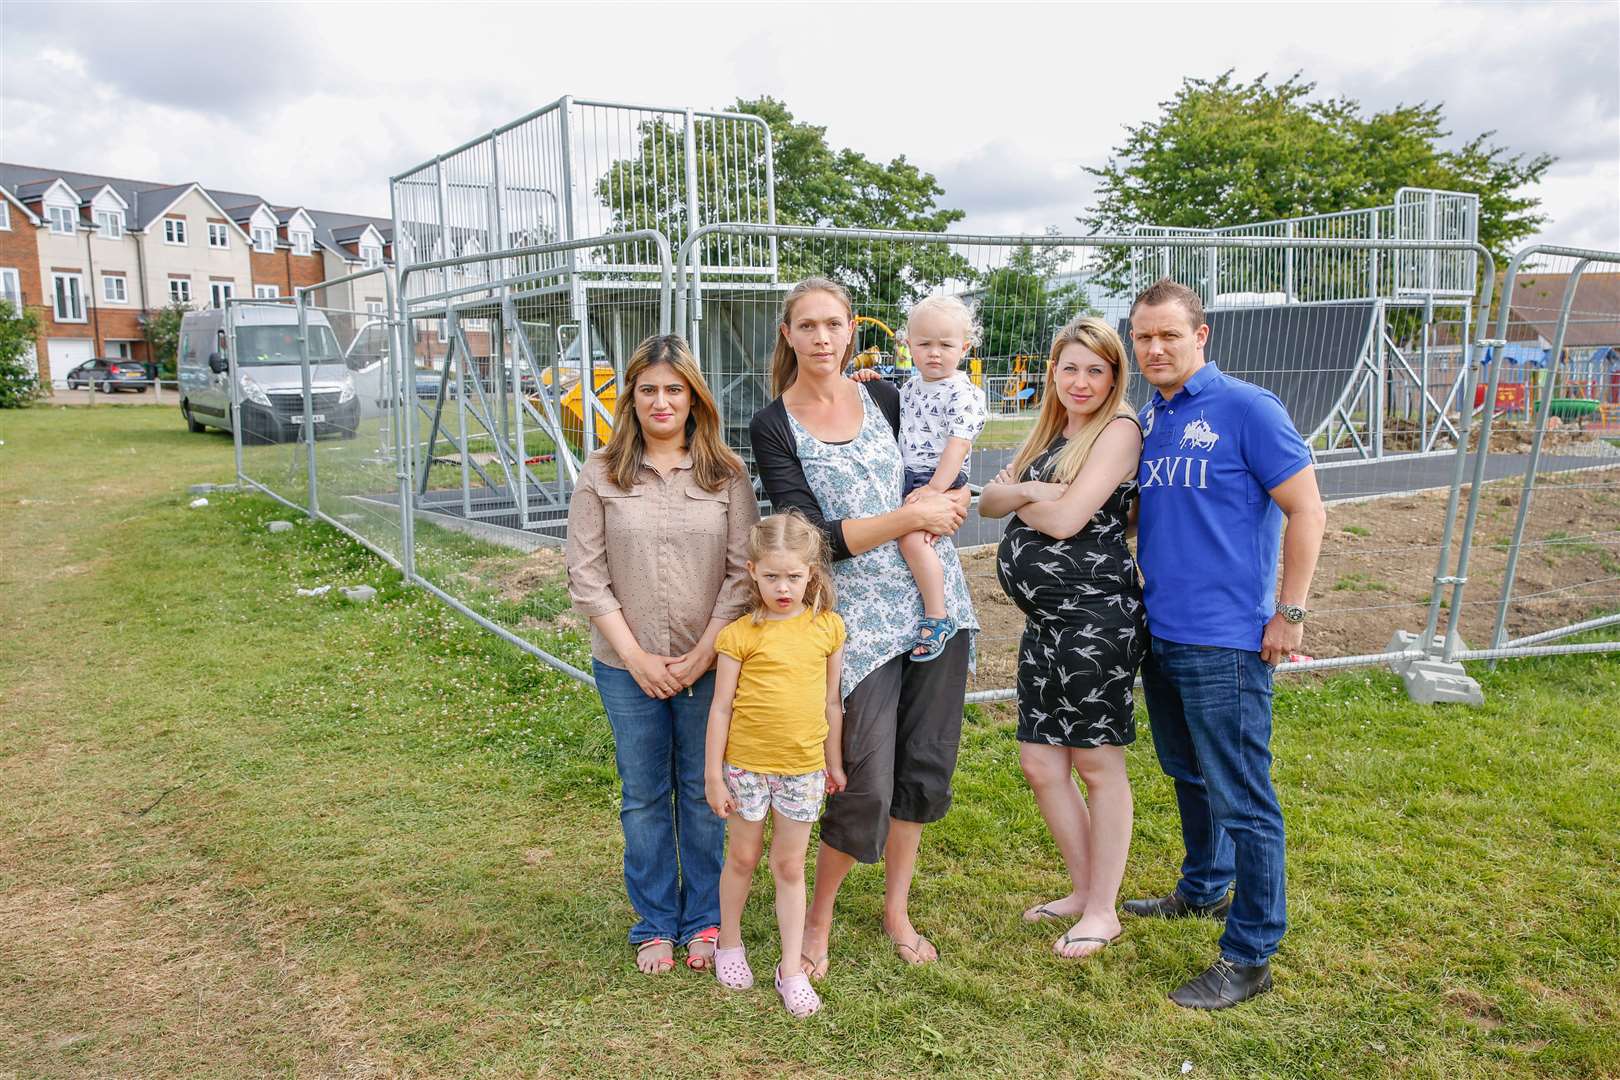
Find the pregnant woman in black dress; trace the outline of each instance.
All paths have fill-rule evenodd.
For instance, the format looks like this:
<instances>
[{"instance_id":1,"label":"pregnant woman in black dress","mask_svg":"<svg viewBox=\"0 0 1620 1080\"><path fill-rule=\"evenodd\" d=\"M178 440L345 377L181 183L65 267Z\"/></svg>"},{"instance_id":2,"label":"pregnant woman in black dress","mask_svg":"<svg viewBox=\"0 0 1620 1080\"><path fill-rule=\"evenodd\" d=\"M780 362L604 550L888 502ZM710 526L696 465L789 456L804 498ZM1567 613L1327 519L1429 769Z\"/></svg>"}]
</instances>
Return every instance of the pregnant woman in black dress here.
<instances>
[{"instance_id":1,"label":"pregnant woman in black dress","mask_svg":"<svg viewBox=\"0 0 1620 1080\"><path fill-rule=\"evenodd\" d=\"M1136 473L1142 445L1141 432L1124 399L1127 379L1123 346L1116 332L1102 320L1081 317L1064 327L1053 343L1041 413L1013 463L984 488L979 512L987 518L1013 514L998 551L998 582L1026 616L1018 670L1020 760L1071 878L1071 893L1025 911L1026 921L1074 921L1053 947L1060 956L1077 959L1099 952L1121 934L1116 905L1131 835L1132 802L1123 749L1135 739L1133 684L1146 647L1147 631L1135 563L1126 542L1127 521L1137 498ZM1074 783L1075 772L1085 784L1090 804Z\"/></svg>"}]
</instances>

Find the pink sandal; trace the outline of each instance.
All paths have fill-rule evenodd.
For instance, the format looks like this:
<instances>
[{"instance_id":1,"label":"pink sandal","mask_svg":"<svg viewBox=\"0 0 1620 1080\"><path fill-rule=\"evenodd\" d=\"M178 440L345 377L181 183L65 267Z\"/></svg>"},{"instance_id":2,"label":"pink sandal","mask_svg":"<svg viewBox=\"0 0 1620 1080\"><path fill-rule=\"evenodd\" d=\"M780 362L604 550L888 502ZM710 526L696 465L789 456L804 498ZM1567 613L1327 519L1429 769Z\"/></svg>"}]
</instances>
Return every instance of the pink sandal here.
<instances>
[{"instance_id":1,"label":"pink sandal","mask_svg":"<svg viewBox=\"0 0 1620 1080\"><path fill-rule=\"evenodd\" d=\"M754 976L747 962L745 946L740 945L734 948L717 947L714 956L714 965L717 981L728 989L740 991L750 989L754 984Z\"/></svg>"},{"instance_id":2,"label":"pink sandal","mask_svg":"<svg viewBox=\"0 0 1620 1080\"><path fill-rule=\"evenodd\" d=\"M688 953L685 959L685 964L690 970L701 971L706 970L711 962L712 956L695 955L690 951L692 944L701 941L715 947L720 932L718 926L711 926L697 933L687 944Z\"/></svg>"},{"instance_id":3,"label":"pink sandal","mask_svg":"<svg viewBox=\"0 0 1620 1080\"><path fill-rule=\"evenodd\" d=\"M818 1012L822 1005L822 1000L811 985L807 976L801 971L784 978L779 967L775 970L775 986L788 1012L796 1018L806 1018Z\"/></svg>"}]
</instances>

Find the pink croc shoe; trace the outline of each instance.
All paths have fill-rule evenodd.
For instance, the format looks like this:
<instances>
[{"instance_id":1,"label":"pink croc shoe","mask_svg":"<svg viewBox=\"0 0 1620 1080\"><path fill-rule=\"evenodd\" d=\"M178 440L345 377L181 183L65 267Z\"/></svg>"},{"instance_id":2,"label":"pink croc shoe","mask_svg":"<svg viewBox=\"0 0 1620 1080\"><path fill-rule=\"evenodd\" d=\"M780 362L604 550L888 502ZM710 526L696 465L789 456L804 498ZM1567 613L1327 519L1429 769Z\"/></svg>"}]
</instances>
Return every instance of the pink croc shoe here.
<instances>
[{"instance_id":1,"label":"pink croc shoe","mask_svg":"<svg viewBox=\"0 0 1620 1080\"><path fill-rule=\"evenodd\" d=\"M822 1006L822 1000L811 985L807 976L801 970L784 978L779 967L775 971L775 987L782 999L784 1006L790 1014L796 1018L806 1018L818 1012Z\"/></svg>"},{"instance_id":2,"label":"pink croc shoe","mask_svg":"<svg viewBox=\"0 0 1620 1080\"><path fill-rule=\"evenodd\" d=\"M718 982L727 989L739 991L750 989L754 984L754 976L747 962L745 947L740 945L734 948L717 947L713 958L716 977Z\"/></svg>"}]
</instances>

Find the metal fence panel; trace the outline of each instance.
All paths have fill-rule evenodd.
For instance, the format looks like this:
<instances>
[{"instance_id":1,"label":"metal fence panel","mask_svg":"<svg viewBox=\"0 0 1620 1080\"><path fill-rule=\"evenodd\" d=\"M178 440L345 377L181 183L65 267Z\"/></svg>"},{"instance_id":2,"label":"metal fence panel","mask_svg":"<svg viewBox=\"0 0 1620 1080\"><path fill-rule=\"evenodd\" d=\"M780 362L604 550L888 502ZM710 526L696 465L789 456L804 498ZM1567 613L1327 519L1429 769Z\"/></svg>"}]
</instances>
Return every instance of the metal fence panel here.
<instances>
[{"instance_id":1,"label":"metal fence panel","mask_svg":"<svg viewBox=\"0 0 1620 1080\"><path fill-rule=\"evenodd\" d=\"M1620 253L1534 246L1516 254L1505 277L1492 348L1491 377L1481 397L1492 402L1489 442L1482 456L1523 462L1513 483L1480 486L1470 492L1468 541L1472 559L1458 572L1469 579L1452 614L1469 643L1495 649L1541 645L1581 631L1603 631L1611 639L1620 634L1620 476Z\"/></svg>"},{"instance_id":2,"label":"metal fence panel","mask_svg":"<svg viewBox=\"0 0 1620 1080\"><path fill-rule=\"evenodd\" d=\"M212 422L209 411L224 416L233 434L239 478L296 508L309 513L310 456L308 450L311 431L304 421L317 394L322 402L341 393L330 367L306 385L305 350L296 302L290 297L277 300L231 300L225 305L216 351L227 367L221 375L208 370L216 354L192 358L184 353L205 347L198 337L186 334L180 345L183 377L208 382L186 387L188 405L196 415ZM313 433L318 437L332 437L333 430L322 423ZM317 345L318 354L330 351L328 331Z\"/></svg>"},{"instance_id":3,"label":"metal fence panel","mask_svg":"<svg viewBox=\"0 0 1620 1080\"><path fill-rule=\"evenodd\" d=\"M1451 493L1459 472L1459 437L1468 430L1471 369L1461 343L1479 328L1479 312L1467 301L1364 299L1348 284L1344 296L1313 304L1268 302L1273 298L1227 296L1211 313L1210 355L1223 369L1276 391L1313 448L1332 521L1312 596L1311 653L1325 661L1386 656L1394 629L1420 630L1436 596L1436 568L1451 564ZM963 365L987 393L993 417L968 460L971 481L982 485L1012 460L1042 398L1049 341L1066 319L1088 310L1123 328L1132 294L1109 284L1106 253L1139 250L1136 238L963 236L848 230L717 226L699 233L683 246L681 283L687 295L676 304L722 412L729 442L748 459L747 421L769 398L767 362L789 282L714 277L708 264L726 257L720 238L775 236L784 269L831 277L851 290L858 318L855 365L905 377L897 332L911 303L932 292L954 292L976 307L983 343ZM996 584L993 549L1005 524L973 513L957 537L982 623L976 692L1007 697L1023 618ZM1428 252L1481 258L1480 251L1455 243L1227 237L1159 238L1154 244L1203 252L1212 244L1226 256L1292 251L1298 260L1410 258ZM1133 373L1132 399L1140 405L1151 390ZM1449 362L1431 345L1451 342Z\"/></svg>"},{"instance_id":4,"label":"metal fence panel","mask_svg":"<svg viewBox=\"0 0 1620 1080\"><path fill-rule=\"evenodd\" d=\"M392 270L377 268L298 290L298 303L306 332L311 374L324 370L316 346L329 331L338 361L332 367L340 388L333 409L318 404L311 420L336 428L337 438L313 442L313 500L309 505L316 515L352 535L397 566L401 561L405 542L401 497L404 490L402 374L394 345L390 312L394 306Z\"/></svg>"},{"instance_id":5,"label":"metal fence panel","mask_svg":"<svg viewBox=\"0 0 1620 1080\"><path fill-rule=\"evenodd\" d=\"M603 102L565 97L393 179L398 257L402 266L594 236L652 230L676 242L702 224L719 221L775 222L774 161L769 125L757 116L686 108ZM656 244L629 242L609 248L585 247L557 252L553 259L588 272L618 276L657 269ZM774 251L768 244L736 246L727 265L742 270L771 269ZM409 287L412 298L429 289L430 279L420 277ZM440 290L455 288L450 267L438 276ZM467 272L481 267L475 262L462 264Z\"/></svg>"}]
</instances>

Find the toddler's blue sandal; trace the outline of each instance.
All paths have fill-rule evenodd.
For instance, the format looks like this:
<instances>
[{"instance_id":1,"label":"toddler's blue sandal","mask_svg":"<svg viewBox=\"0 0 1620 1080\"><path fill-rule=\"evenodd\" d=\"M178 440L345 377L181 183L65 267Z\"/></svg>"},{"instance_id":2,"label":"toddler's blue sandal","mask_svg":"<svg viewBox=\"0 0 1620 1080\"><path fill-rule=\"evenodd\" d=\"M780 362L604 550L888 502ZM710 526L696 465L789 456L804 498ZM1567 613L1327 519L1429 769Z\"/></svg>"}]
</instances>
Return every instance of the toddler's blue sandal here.
<instances>
[{"instance_id":1,"label":"toddler's blue sandal","mask_svg":"<svg viewBox=\"0 0 1620 1080\"><path fill-rule=\"evenodd\" d=\"M938 658L946 644L958 629L956 622L948 617L936 619L925 617L918 622L916 640L910 655L911 660L915 662L927 662Z\"/></svg>"}]
</instances>

